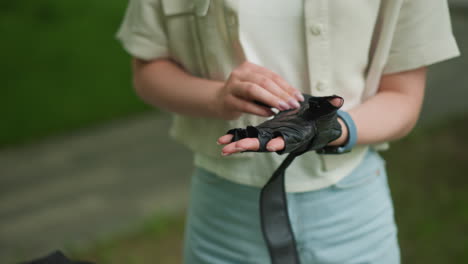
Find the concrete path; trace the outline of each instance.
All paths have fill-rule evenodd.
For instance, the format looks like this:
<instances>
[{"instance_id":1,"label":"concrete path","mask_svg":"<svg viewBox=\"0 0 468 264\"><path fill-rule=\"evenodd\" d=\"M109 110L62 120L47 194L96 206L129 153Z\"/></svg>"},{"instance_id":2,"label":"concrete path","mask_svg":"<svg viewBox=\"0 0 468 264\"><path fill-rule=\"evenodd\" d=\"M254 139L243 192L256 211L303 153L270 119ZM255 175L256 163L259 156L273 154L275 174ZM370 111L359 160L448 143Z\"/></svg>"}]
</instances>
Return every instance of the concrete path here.
<instances>
[{"instance_id":1,"label":"concrete path","mask_svg":"<svg viewBox=\"0 0 468 264\"><path fill-rule=\"evenodd\" d=\"M170 122L168 116L150 113L138 118L107 125L24 147L0 151L0 263L9 263L23 256L30 258L69 245L78 245L117 231L130 228L155 212L170 212L183 210L187 201L189 178L192 168L191 154L184 148L168 138L167 129Z\"/></svg>"},{"instance_id":2,"label":"concrete path","mask_svg":"<svg viewBox=\"0 0 468 264\"><path fill-rule=\"evenodd\" d=\"M30 258L67 245L88 243L98 238L122 229L130 228L156 212L181 211L186 207L191 166L191 154L185 149L167 137L167 128L170 122L168 116L149 113L134 119L121 121L75 133L28 146L12 149L0 150L0 263L8 264L22 257ZM467 56L432 67L430 73L426 99L422 116L422 125L433 124L454 116L468 113L468 61ZM468 9L458 9L453 11L453 26L461 51L468 52Z\"/></svg>"}]
</instances>

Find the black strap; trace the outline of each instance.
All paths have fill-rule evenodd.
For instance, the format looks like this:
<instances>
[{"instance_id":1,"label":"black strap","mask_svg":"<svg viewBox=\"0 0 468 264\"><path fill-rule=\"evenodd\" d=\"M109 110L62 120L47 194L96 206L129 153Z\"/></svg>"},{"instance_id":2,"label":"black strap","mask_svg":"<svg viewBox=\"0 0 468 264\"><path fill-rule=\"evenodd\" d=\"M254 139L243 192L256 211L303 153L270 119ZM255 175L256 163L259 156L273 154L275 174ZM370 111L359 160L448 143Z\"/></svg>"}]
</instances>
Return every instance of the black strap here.
<instances>
[{"instance_id":1,"label":"black strap","mask_svg":"<svg viewBox=\"0 0 468 264\"><path fill-rule=\"evenodd\" d=\"M296 244L289 217L287 205L287 201L285 187L285 171L298 154L290 153L275 172L261 191L260 198L260 213L262 232L268 248L272 264L299 264L300 262L296 248Z\"/></svg>"}]
</instances>

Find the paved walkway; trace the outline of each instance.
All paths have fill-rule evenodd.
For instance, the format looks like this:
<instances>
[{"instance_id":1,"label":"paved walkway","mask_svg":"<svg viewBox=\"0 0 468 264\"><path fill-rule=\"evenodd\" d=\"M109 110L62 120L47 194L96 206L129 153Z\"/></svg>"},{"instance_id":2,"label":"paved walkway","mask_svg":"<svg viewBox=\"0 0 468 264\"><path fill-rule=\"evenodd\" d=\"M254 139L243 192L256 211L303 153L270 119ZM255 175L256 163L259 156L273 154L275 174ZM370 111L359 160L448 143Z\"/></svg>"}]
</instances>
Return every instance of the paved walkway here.
<instances>
[{"instance_id":1,"label":"paved walkway","mask_svg":"<svg viewBox=\"0 0 468 264\"><path fill-rule=\"evenodd\" d=\"M168 116L151 113L138 118L83 131L78 133L15 149L4 150L0 152L0 263L11 263L12 259L23 256L37 256L63 246L90 241L118 230L130 228L143 219L157 212L170 212L183 210L187 200L189 178L192 168L191 154L184 148L167 137L167 128L170 122Z\"/></svg>"},{"instance_id":2,"label":"paved walkway","mask_svg":"<svg viewBox=\"0 0 468 264\"><path fill-rule=\"evenodd\" d=\"M28 146L12 149L0 150L0 263L12 263L13 259L24 256L28 257L36 256L67 245L85 243L119 230L128 228L156 212L181 211L186 206L191 165L191 154L185 149L167 137L168 116L149 113L134 119L121 121L75 133ZM467 100L468 96L468 59L460 58L453 61L436 66L431 70L424 109L421 124L435 123L454 114L468 114ZM461 50L468 52L468 36L466 30L468 23L467 11L454 10L453 17L454 28Z\"/></svg>"}]
</instances>

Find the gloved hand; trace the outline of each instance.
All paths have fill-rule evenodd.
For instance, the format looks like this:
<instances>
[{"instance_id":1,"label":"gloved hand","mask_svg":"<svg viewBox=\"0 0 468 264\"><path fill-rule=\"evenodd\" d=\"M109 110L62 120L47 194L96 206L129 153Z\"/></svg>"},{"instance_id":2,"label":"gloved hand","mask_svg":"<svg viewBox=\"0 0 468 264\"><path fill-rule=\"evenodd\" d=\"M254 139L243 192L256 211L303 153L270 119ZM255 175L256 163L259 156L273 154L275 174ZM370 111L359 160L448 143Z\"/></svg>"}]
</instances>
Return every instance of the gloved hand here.
<instances>
[{"instance_id":1,"label":"gloved hand","mask_svg":"<svg viewBox=\"0 0 468 264\"><path fill-rule=\"evenodd\" d=\"M256 152L267 152L266 148L267 142L276 137L281 136L285 142L285 146L283 150L277 151L278 154L291 153L298 155L302 154L307 151L318 150L322 149L330 142L341 136L341 127L337 120L337 110L343 105L343 99L338 96L315 97L303 93L305 99L300 108L291 110L282 111L275 115L274 118L266 121L257 126L249 126L245 129L241 128L230 129L227 133L233 135L231 142L237 141L244 138L258 138L261 147ZM341 104L337 107L329 102L335 98L341 99Z\"/></svg>"}]
</instances>

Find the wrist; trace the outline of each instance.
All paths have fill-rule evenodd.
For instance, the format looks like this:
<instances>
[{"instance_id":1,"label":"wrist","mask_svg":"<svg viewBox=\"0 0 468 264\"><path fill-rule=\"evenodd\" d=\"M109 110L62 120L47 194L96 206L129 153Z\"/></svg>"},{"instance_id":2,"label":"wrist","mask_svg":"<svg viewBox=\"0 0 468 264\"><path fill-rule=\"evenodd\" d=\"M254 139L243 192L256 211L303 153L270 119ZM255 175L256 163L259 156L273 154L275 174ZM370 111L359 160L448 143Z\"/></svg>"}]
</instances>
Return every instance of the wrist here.
<instances>
[{"instance_id":1,"label":"wrist","mask_svg":"<svg viewBox=\"0 0 468 264\"><path fill-rule=\"evenodd\" d=\"M337 114L339 119L338 121L342 127L342 135L335 142L331 142L339 145L329 145L322 149L317 151L317 153L322 154L340 154L350 152L356 143L357 141L357 129L355 124L351 116L346 112L338 110ZM341 123L340 121L341 118Z\"/></svg>"},{"instance_id":2,"label":"wrist","mask_svg":"<svg viewBox=\"0 0 468 264\"><path fill-rule=\"evenodd\" d=\"M342 130L341 136L335 140L329 143L328 146L342 146L346 144L348 140L348 135L349 132L347 127L343 120L339 117L338 116L337 120L341 127L341 132Z\"/></svg>"},{"instance_id":3,"label":"wrist","mask_svg":"<svg viewBox=\"0 0 468 264\"><path fill-rule=\"evenodd\" d=\"M223 111L224 107L222 98L222 94L223 88L225 84L224 82L217 82L217 84L213 86L213 90L211 94L210 99L207 105L207 106L214 117L224 119Z\"/></svg>"}]
</instances>

